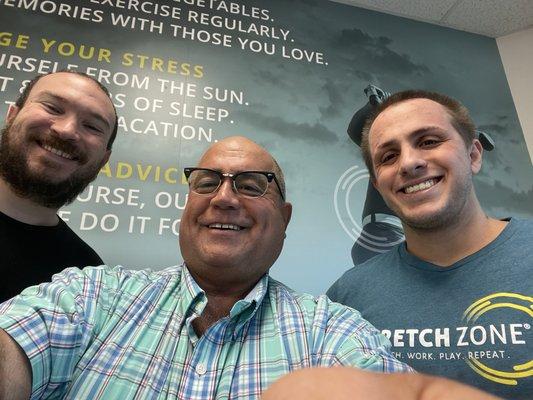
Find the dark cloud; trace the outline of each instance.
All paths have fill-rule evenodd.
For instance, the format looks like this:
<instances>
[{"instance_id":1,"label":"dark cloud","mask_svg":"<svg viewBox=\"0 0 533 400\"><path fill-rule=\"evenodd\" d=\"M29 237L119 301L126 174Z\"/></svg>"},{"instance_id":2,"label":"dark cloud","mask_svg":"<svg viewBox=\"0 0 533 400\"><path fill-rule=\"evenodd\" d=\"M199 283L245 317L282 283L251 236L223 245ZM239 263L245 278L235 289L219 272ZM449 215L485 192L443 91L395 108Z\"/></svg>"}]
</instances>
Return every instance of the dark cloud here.
<instances>
[{"instance_id":1,"label":"dark cloud","mask_svg":"<svg viewBox=\"0 0 533 400\"><path fill-rule=\"evenodd\" d=\"M329 103L326 107L319 107L322 117L329 118L336 117L341 115L341 111L344 106L344 99L342 89L332 81L328 79L322 87L322 88L326 94L326 98L324 98L324 102L327 99Z\"/></svg>"},{"instance_id":2,"label":"dark cloud","mask_svg":"<svg viewBox=\"0 0 533 400\"><path fill-rule=\"evenodd\" d=\"M358 78L359 78L364 82L375 82L376 80L375 76L372 74L366 71L359 70L355 70L354 73L354 75Z\"/></svg>"},{"instance_id":3,"label":"dark cloud","mask_svg":"<svg viewBox=\"0 0 533 400\"><path fill-rule=\"evenodd\" d=\"M511 214L515 212L523 214L527 214L533 216L533 187L526 191L517 192L502 184L500 181L496 181L492 184L477 180L476 179L475 184L477 196L484 208L498 208L508 210ZM499 215L496 217L504 217L510 215Z\"/></svg>"},{"instance_id":4,"label":"dark cloud","mask_svg":"<svg viewBox=\"0 0 533 400\"><path fill-rule=\"evenodd\" d=\"M338 139L337 135L321 123L305 123L288 121L278 116L269 116L254 112L249 111L245 113L239 113L238 118L261 130L267 130L286 139L304 139L309 142L332 143L336 143Z\"/></svg>"},{"instance_id":5,"label":"dark cloud","mask_svg":"<svg viewBox=\"0 0 533 400\"><path fill-rule=\"evenodd\" d=\"M488 134L496 143L496 146L498 141L504 140L507 142L515 144L521 144L522 142L519 138L512 134L513 133L508 123L505 123L506 119L497 119L502 122L479 124L478 129Z\"/></svg>"},{"instance_id":6,"label":"dark cloud","mask_svg":"<svg viewBox=\"0 0 533 400\"><path fill-rule=\"evenodd\" d=\"M278 87L281 87L285 85L285 79L281 79L285 76L282 74L276 74L269 70L259 70L253 72L257 81L260 82L266 82L271 85Z\"/></svg>"},{"instance_id":7,"label":"dark cloud","mask_svg":"<svg viewBox=\"0 0 533 400\"><path fill-rule=\"evenodd\" d=\"M260 66L252 65L247 67L246 71L251 74L255 82L259 84L264 84L267 86L272 86L281 89L285 92L290 92L301 88L294 77L294 69L289 64L280 62L272 66L267 67L263 64L259 65Z\"/></svg>"},{"instance_id":8,"label":"dark cloud","mask_svg":"<svg viewBox=\"0 0 533 400\"><path fill-rule=\"evenodd\" d=\"M320 3L319 2L318 0L293 0L295 4L292 6L296 8L296 3L307 6L307 7L312 6L316 6ZM322 4L322 1L321 2Z\"/></svg>"},{"instance_id":9,"label":"dark cloud","mask_svg":"<svg viewBox=\"0 0 533 400\"><path fill-rule=\"evenodd\" d=\"M354 71L372 73L385 74L414 75L421 75L431 72L427 66L413 62L408 54L400 54L390 48L394 40L384 36L374 37L357 28L351 29L344 29L338 34L334 38L331 45L342 50L348 62L355 66Z\"/></svg>"},{"instance_id":10,"label":"dark cloud","mask_svg":"<svg viewBox=\"0 0 533 400\"><path fill-rule=\"evenodd\" d=\"M502 153L501 149L498 148L498 144L496 141L494 150L489 152L485 151L483 155L483 166L480 175L484 176L491 177L496 170L502 170L510 174L512 173L511 163L506 158L509 154ZM494 138L494 134L490 136Z\"/></svg>"},{"instance_id":11,"label":"dark cloud","mask_svg":"<svg viewBox=\"0 0 533 400\"><path fill-rule=\"evenodd\" d=\"M507 131L507 127L503 125L494 123L490 124L479 125L478 129L490 134L491 132L494 133L506 133Z\"/></svg>"}]
</instances>

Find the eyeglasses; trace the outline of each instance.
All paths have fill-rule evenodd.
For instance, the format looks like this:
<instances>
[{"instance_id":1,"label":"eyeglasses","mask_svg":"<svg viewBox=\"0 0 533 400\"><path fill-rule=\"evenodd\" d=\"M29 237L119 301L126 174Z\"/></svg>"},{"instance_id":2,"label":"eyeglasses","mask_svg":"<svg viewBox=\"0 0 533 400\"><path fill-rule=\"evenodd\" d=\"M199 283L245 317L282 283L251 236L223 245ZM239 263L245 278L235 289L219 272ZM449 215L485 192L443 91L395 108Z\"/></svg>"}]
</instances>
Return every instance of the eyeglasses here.
<instances>
[{"instance_id":1,"label":"eyeglasses","mask_svg":"<svg viewBox=\"0 0 533 400\"><path fill-rule=\"evenodd\" d=\"M245 171L233 174L231 173L223 173L218 171L205 168L184 168L184 173L190 188L193 192L202 195L207 195L215 193L220 187L225 177L230 178L233 184L233 188L235 192L249 198L257 198L263 196L267 191L269 183L274 180L284 201L285 199L279 183L274 173L265 171Z\"/></svg>"}]
</instances>

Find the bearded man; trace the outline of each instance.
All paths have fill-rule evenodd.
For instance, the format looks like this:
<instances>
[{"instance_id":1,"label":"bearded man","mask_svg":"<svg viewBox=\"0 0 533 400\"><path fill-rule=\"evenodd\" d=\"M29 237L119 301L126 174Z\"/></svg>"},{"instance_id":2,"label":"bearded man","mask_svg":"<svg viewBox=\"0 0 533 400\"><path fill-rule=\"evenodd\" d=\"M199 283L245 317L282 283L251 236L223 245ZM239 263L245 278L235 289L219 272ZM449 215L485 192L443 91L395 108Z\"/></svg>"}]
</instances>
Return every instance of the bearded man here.
<instances>
[{"instance_id":1,"label":"bearded man","mask_svg":"<svg viewBox=\"0 0 533 400\"><path fill-rule=\"evenodd\" d=\"M0 250L2 257L0 264L0 302L7 300L29 286L49 280L52 275L66 267L104 264L99 256L58 217L57 212L59 208L72 202L96 176L111 154L111 147L117 132L117 115L107 90L99 82L84 74L70 71L65 71L35 77L26 87L14 104L9 107L0 141Z\"/></svg>"}]
</instances>

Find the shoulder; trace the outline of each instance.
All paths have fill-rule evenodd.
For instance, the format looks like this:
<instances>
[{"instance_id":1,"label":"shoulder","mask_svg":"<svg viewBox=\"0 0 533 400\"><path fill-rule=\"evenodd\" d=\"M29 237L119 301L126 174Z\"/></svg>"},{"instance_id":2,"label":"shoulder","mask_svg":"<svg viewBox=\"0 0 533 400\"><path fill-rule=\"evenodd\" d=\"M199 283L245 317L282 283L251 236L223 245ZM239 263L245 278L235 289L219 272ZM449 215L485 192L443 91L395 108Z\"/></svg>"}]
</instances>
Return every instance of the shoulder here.
<instances>
[{"instance_id":1,"label":"shoulder","mask_svg":"<svg viewBox=\"0 0 533 400\"><path fill-rule=\"evenodd\" d=\"M514 234L516 232L525 233L528 237L533 238L533 220L529 219L513 218L511 218L509 223L510 227Z\"/></svg>"},{"instance_id":2,"label":"shoulder","mask_svg":"<svg viewBox=\"0 0 533 400\"><path fill-rule=\"evenodd\" d=\"M520 262L522 263L530 259L530 249L533 244L533 220L513 218L507 218L508 223L495 239L478 252L482 256L486 256L502 258L510 258L513 260L526 258Z\"/></svg>"},{"instance_id":3,"label":"shoulder","mask_svg":"<svg viewBox=\"0 0 533 400\"><path fill-rule=\"evenodd\" d=\"M36 310L47 310L58 315L77 315L81 318L94 319L100 318L98 310L114 310L127 308L132 304L139 305L154 301L174 292L180 283L181 275L181 267L172 267L162 271L153 272L148 270L136 271L126 269L120 266L115 267L100 266L81 269L74 267L68 268L53 276L51 282L45 283L27 288L9 302L3 303L8 308L0 310L0 314L10 308L14 312L32 313Z\"/></svg>"},{"instance_id":4,"label":"shoulder","mask_svg":"<svg viewBox=\"0 0 533 400\"><path fill-rule=\"evenodd\" d=\"M270 278L269 286L270 302L275 301L276 305L275 308L280 318L286 318L291 315L299 318L314 326L322 325L327 326L347 324L347 327L352 331L359 324L366 325L359 312L347 306L332 301L325 295L316 296L304 293L298 293L283 284Z\"/></svg>"},{"instance_id":5,"label":"shoulder","mask_svg":"<svg viewBox=\"0 0 533 400\"><path fill-rule=\"evenodd\" d=\"M83 269L75 268L68 268L57 274L52 277L52 283L41 285L37 288L50 287L48 288L62 291L67 288L71 291L84 293L90 296L93 291L99 293L103 291L125 294L125 293L134 294L167 287L172 287L180 283L182 266L175 266L159 271L153 271L148 269L142 270L135 270L127 269L122 266L111 267L103 265L95 267L87 267Z\"/></svg>"},{"instance_id":6,"label":"shoulder","mask_svg":"<svg viewBox=\"0 0 533 400\"><path fill-rule=\"evenodd\" d=\"M68 245L67 250L63 255L70 254L69 259L69 265L73 260L77 263L73 265L102 265L104 262L92 247L88 244L60 218L57 226L55 230L56 234L55 233L56 240L60 240L64 242L64 245Z\"/></svg>"},{"instance_id":7,"label":"shoulder","mask_svg":"<svg viewBox=\"0 0 533 400\"><path fill-rule=\"evenodd\" d=\"M531 258L531 248L533 245L533 221L524 219L511 218L508 224L495 240L488 245L479 252L481 258L489 262L497 268L503 263L509 268L518 268L519 270L525 266L529 266L533 265Z\"/></svg>"},{"instance_id":8,"label":"shoulder","mask_svg":"<svg viewBox=\"0 0 533 400\"><path fill-rule=\"evenodd\" d=\"M315 296L308 294L298 294L278 282L271 279L269 294L273 315L274 322L278 327L283 338L292 338L298 343L305 343L310 354L310 366L323 366L344 365L374 370L382 372L405 371L410 369L403 364L390 356L390 342L382 335L368 322L362 318L359 312L349 307L333 302L325 295ZM303 347L299 345L294 348L295 352L302 351Z\"/></svg>"},{"instance_id":9,"label":"shoulder","mask_svg":"<svg viewBox=\"0 0 533 400\"><path fill-rule=\"evenodd\" d=\"M329 297L336 301L340 301L344 292L352 293L355 289L366 286L370 283L375 284L378 279L386 279L386 276L394 272L394 266L400 262L398 253L400 245L393 247L390 251L375 256L363 263L355 266L348 270L339 278L333 284L327 292Z\"/></svg>"},{"instance_id":10,"label":"shoulder","mask_svg":"<svg viewBox=\"0 0 533 400\"><path fill-rule=\"evenodd\" d=\"M136 270L124 268L125 267L119 265L114 267L109 267L105 266L99 267L89 267L82 270L85 275L98 275L103 276L107 279L116 280L123 284L137 284L142 286L149 285L158 286L181 280L182 266L174 266L166 268L162 270L142 269Z\"/></svg>"},{"instance_id":11,"label":"shoulder","mask_svg":"<svg viewBox=\"0 0 533 400\"><path fill-rule=\"evenodd\" d=\"M274 311L278 313L291 310L302 314L314 313L321 297L317 297L310 294L298 293L282 283L270 277L269 276L268 291L268 297Z\"/></svg>"}]
</instances>

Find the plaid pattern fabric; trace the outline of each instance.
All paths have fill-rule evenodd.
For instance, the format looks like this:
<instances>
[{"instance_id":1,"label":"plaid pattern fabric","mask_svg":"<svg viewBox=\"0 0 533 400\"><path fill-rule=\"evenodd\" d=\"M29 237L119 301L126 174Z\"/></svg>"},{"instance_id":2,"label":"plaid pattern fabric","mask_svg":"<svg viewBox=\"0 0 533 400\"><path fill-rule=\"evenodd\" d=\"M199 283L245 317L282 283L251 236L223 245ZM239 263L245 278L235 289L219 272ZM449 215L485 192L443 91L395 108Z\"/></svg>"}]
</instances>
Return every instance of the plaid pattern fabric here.
<instances>
[{"instance_id":1,"label":"plaid pattern fabric","mask_svg":"<svg viewBox=\"0 0 533 400\"><path fill-rule=\"evenodd\" d=\"M0 326L19 343L29 357L33 372L32 398L99 399L203 399L256 399L271 384L284 374L305 367L347 365L383 372L410 371L409 367L393 358L389 352L389 342L354 310L332 302L324 296L297 295L280 283L265 275L247 297L234 305L229 316L220 320L198 338L191 321L200 315L207 302L206 296L192 278L186 267L173 267L159 272L126 270L122 268L93 267L82 270L70 268L54 276L52 282L29 288L20 295L0 306Z\"/></svg>"}]
</instances>

